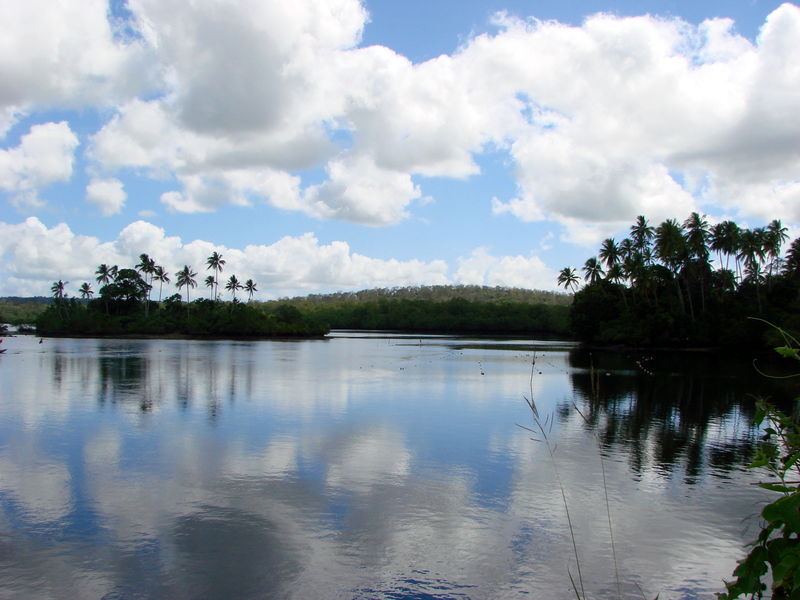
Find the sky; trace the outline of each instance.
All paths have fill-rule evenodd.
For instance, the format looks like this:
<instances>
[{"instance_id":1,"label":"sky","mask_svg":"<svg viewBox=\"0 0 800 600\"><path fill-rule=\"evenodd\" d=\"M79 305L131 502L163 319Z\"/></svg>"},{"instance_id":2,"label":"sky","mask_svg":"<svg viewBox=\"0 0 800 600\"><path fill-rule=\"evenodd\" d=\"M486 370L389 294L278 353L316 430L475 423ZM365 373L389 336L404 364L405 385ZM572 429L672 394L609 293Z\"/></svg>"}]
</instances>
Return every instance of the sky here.
<instances>
[{"instance_id":1,"label":"sky","mask_svg":"<svg viewBox=\"0 0 800 600\"><path fill-rule=\"evenodd\" d=\"M49 295L52 282L62 279L70 296L86 281L97 291L94 272L100 263L133 266L144 252L171 273L189 264L203 291L207 257L216 250L226 261L222 275L255 280L260 300L333 291L434 284L473 284L554 290L559 269L581 266L607 236L622 239L638 214L655 223L700 212L711 224L728 218L751 228L780 218L793 238L800 235L800 11L794 4L758 0L672 1L374 0L0 0L0 279L0 296Z\"/></svg>"}]
</instances>

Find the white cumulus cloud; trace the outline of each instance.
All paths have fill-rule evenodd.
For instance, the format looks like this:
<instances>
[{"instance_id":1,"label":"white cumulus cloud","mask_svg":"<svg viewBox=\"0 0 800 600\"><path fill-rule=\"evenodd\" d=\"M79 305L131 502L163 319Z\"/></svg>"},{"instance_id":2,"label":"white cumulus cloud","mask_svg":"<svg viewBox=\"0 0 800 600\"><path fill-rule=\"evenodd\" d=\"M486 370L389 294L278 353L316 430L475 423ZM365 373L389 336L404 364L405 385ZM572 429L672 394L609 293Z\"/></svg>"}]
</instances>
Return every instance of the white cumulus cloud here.
<instances>
[{"instance_id":1,"label":"white cumulus cloud","mask_svg":"<svg viewBox=\"0 0 800 600\"><path fill-rule=\"evenodd\" d=\"M33 126L28 133L22 136L18 146L4 150L0 149L0 189L11 194L18 204L32 203L37 204L36 195L39 189L53 183L69 180L73 172L74 153L79 141L67 122L63 121L58 123L47 123Z\"/></svg>"},{"instance_id":2,"label":"white cumulus cloud","mask_svg":"<svg viewBox=\"0 0 800 600\"><path fill-rule=\"evenodd\" d=\"M117 179L112 178L110 179L92 179L87 186L86 191L86 197L87 201L96 206L103 216L109 216L120 213L124 205L127 195L124 189L123 183Z\"/></svg>"}]
</instances>

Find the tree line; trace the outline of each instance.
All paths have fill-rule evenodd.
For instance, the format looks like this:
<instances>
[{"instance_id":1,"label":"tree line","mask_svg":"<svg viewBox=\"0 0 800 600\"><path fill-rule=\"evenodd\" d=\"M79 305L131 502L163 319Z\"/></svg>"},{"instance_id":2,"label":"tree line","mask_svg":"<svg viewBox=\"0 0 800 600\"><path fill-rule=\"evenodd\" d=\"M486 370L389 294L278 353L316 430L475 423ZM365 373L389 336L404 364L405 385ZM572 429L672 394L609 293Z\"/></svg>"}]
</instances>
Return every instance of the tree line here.
<instances>
[{"instance_id":1,"label":"tree line","mask_svg":"<svg viewBox=\"0 0 800 600\"><path fill-rule=\"evenodd\" d=\"M444 302L455 299L463 299L473 302L495 303L504 302L516 302L532 304L548 304L567 305L571 303L571 295L564 292L508 287L458 284L451 285L404 286L387 288L375 288L356 291L344 291L321 294L312 294L302 297L288 298L288 302L299 305L327 303L351 303L377 301L382 299L393 300L425 300L435 302Z\"/></svg>"},{"instance_id":2,"label":"tree line","mask_svg":"<svg viewBox=\"0 0 800 600\"><path fill-rule=\"evenodd\" d=\"M178 291L185 289L185 302L179 293L171 295L162 301L163 285L171 281L169 274L147 254L140 254L138 263L132 268L120 268L116 265L100 264L95 271L97 285L101 285L97 299L88 281L78 288L83 301L66 296L66 282L58 279L51 287L54 302L36 319L37 331L43 334L117 335L124 334L183 334L196 336L257 337L271 336L322 335L329 331L324 325L305 316L293 306L281 304L268 308L251 303L253 294L258 291L256 283L250 278L243 285L235 275L230 276L223 287L231 294L231 302L223 302L219 293L220 275L226 262L220 253L215 251L206 260L207 269L214 272L205 278L205 286L211 289L211 298L190 299L190 291L197 286L197 274L188 264L173 274ZM239 290L248 294L248 303L244 304L235 296ZM158 302L150 298L157 281L159 290Z\"/></svg>"},{"instance_id":3,"label":"tree line","mask_svg":"<svg viewBox=\"0 0 800 600\"><path fill-rule=\"evenodd\" d=\"M381 298L377 300L315 303L301 305L308 314L336 329L370 329L424 332L496 334L544 333L565 336L569 336L568 321L569 307L564 305L523 302L477 302L458 297L443 301Z\"/></svg>"},{"instance_id":4,"label":"tree line","mask_svg":"<svg viewBox=\"0 0 800 600\"><path fill-rule=\"evenodd\" d=\"M784 255L783 249L789 238L787 230L777 218L764 227L744 228L729 220L710 225L704 216L694 211L684 222L669 218L657 226L651 225L643 215L630 227L628 236L619 243L613 237L603 241L597 254L584 262L581 277L574 267L564 267L558 275L557 284L575 293L570 315L572 330L579 339L595 343L678 346L715 346L751 348L763 344L763 324L746 317L756 317L784 324L789 329L800 329L800 238L794 240Z\"/></svg>"}]
</instances>

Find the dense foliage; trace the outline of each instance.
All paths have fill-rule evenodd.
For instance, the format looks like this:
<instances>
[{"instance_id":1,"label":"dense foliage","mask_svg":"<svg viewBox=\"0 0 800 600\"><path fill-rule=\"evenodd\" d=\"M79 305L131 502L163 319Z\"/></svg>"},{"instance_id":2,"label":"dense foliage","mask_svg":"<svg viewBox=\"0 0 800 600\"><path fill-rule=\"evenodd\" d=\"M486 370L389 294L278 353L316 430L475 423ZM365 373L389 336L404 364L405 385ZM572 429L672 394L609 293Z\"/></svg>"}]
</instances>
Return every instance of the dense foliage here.
<instances>
[{"instance_id":1,"label":"dense foliage","mask_svg":"<svg viewBox=\"0 0 800 600\"><path fill-rule=\"evenodd\" d=\"M463 285L432 285L430 286L413 286L369 289L352 292L338 292L326 294L313 294L303 297L292 298L287 301L297 305L352 303L377 301L382 299L393 300L425 300L433 302L444 302L455 299L462 299L471 301L488 303L511 302L534 304L542 304L569 305L572 300L571 295L560 292L495 286Z\"/></svg>"},{"instance_id":2,"label":"dense foliage","mask_svg":"<svg viewBox=\"0 0 800 600\"><path fill-rule=\"evenodd\" d=\"M560 305L533 304L524 302L474 302L461 298L456 298L442 302L428 300L384 299L371 301L312 304L302 306L310 314L334 328L345 329L384 329L423 332L494 333L528 333L537 332L558 335L568 335L568 319L569 307Z\"/></svg>"},{"instance_id":3,"label":"dense foliage","mask_svg":"<svg viewBox=\"0 0 800 600\"><path fill-rule=\"evenodd\" d=\"M29 324L34 323L36 319L47 307L53 301L49 298L43 297L21 298L23 297L5 297L0 299L0 323L9 323L14 325Z\"/></svg>"},{"instance_id":4,"label":"dense foliage","mask_svg":"<svg viewBox=\"0 0 800 600\"><path fill-rule=\"evenodd\" d=\"M570 316L572 330L579 339L591 343L654 346L711 346L747 349L763 345L761 326L746 317L757 316L785 324L788 330L800 331L800 237L793 242L784 257L781 250L789 235L778 219L763 228L743 229L730 220L710 225L699 214L694 213L683 223L670 219L653 228L642 215L631 228L629 237L619 243L611 238L604 240L597 257L588 258L582 269L585 287L576 292ZM575 269L568 267L561 270L557 282L568 289L576 289L581 281Z\"/></svg>"},{"instance_id":5,"label":"dense foliage","mask_svg":"<svg viewBox=\"0 0 800 600\"><path fill-rule=\"evenodd\" d=\"M761 487L781 495L761 510L763 524L759 536L751 545L750 551L733 572L735 579L726 583L727 592L717 596L722 600L731 600L742 597L763 598L767 590L767 581L771 580L771 598L800 598L800 480L800 426L796 417L784 414L768 403L762 401L758 405L756 424L763 427L764 433L761 444L750 467L764 469L771 475L770 480L760 483ZM800 361L797 339L779 328L785 344L775 349L785 357ZM800 403L800 397L795 402Z\"/></svg>"},{"instance_id":6,"label":"dense foliage","mask_svg":"<svg viewBox=\"0 0 800 600\"><path fill-rule=\"evenodd\" d=\"M218 295L219 275L225 262L216 252L209 257L208 268L214 269L215 275L208 283L216 299L199 299L189 302L189 291L196 286L196 273L187 265L175 274L177 287L186 289L186 301L176 294L157 302L150 299L153 282L168 283L170 277L145 254L140 256L140 263L133 269L113 267L103 264L96 269L97 282L103 284L96 299L90 299L95 294L87 282L79 288L84 301L65 296L65 282L59 280L52 285L54 301L36 320L37 332L46 335L160 335L177 334L193 336L235 337L312 336L325 335L329 330L324 324L305 315L294 306L279 304L267 308L239 301L236 297L237 290L243 290L251 295L257 288L251 279L243 286L233 274L224 287L232 293L231 302L221 302Z\"/></svg>"}]
</instances>

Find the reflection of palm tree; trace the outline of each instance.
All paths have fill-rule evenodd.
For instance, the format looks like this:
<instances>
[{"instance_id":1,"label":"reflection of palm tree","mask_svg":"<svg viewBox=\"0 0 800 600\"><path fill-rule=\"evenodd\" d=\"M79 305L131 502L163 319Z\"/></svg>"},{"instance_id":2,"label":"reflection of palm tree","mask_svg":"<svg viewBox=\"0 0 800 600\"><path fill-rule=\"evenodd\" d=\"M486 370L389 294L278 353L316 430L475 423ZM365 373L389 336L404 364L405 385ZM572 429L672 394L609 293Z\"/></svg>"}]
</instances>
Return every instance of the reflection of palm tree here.
<instances>
[{"instance_id":1,"label":"reflection of palm tree","mask_svg":"<svg viewBox=\"0 0 800 600\"><path fill-rule=\"evenodd\" d=\"M218 291L218 274L223 271L223 267L226 262L218 252L214 251L208 258L206 262L207 266L207 269L213 269L215 276L215 299L218 299L219 296Z\"/></svg>"},{"instance_id":2,"label":"reflection of palm tree","mask_svg":"<svg viewBox=\"0 0 800 600\"><path fill-rule=\"evenodd\" d=\"M236 291L243 287L238 280L235 275L231 275L228 281L225 286L225 289L231 292L234 303L236 299Z\"/></svg>"},{"instance_id":3,"label":"reflection of palm tree","mask_svg":"<svg viewBox=\"0 0 800 600\"><path fill-rule=\"evenodd\" d=\"M91 288L90 284L84 282L79 289L80 295L81 293L82 298L87 299L91 298L94 292Z\"/></svg>"},{"instance_id":4,"label":"reflection of palm tree","mask_svg":"<svg viewBox=\"0 0 800 600\"><path fill-rule=\"evenodd\" d=\"M183 287L187 287L187 295L186 299L187 305L187 315L189 308L189 290L197 285L195 278L197 274L191 270L189 266L185 264L184 268L176 272L176 284L179 290Z\"/></svg>"},{"instance_id":5,"label":"reflection of palm tree","mask_svg":"<svg viewBox=\"0 0 800 600\"><path fill-rule=\"evenodd\" d=\"M243 288L248 294L248 302L252 301L252 297L254 293L258 291L255 283L252 279L248 279L245 283Z\"/></svg>"},{"instance_id":6,"label":"reflection of palm tree","mask_svg":"<svg viewBox=\"0 0 800 600\"><path fill-rule=\"evenodd\" d=\"M576 288L580 280L576 273L575 269L570 267L564 267L559 273L557 283L561 286L565 287L565 289L570 290L574 292L574 288Z\"/></svg>"},{"instance_id":7,"label":"reflection of palm tree","mask_svg":"<svg viewBox=\"0 0 800 600\"><path fill-rule=\"evenodd\" d=\"M168 274L165 270L163 266L156 266L154 271L153 278L154 280L158 280L160 282L159 295L159 303L161 302L163 285L165 283L169 283L170 279Z\"/></svg>"},{"instance_id":8,"label":"reflection of palm tree","mask_svg":"<svg viewBox=\"0 0 800 600\"><path fill-rule=\"evenodd\" d=\"M57 280L59 281L54 282L51 288L51 292L54 298L59 299L64 298L65 286L68 282L65 282L61 280Z\"/></svg>"}]
</instances>

